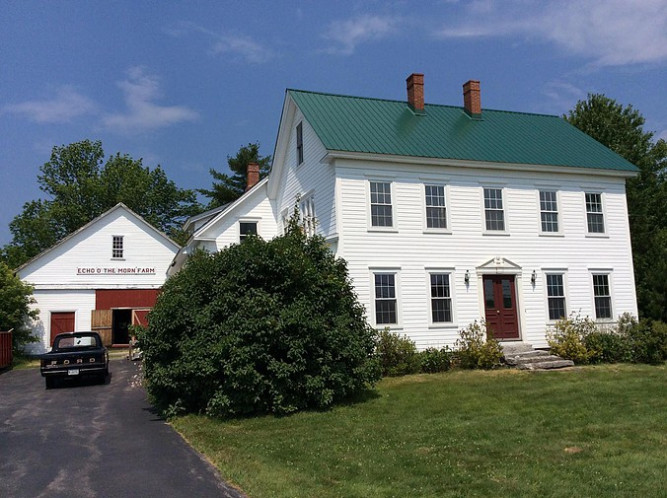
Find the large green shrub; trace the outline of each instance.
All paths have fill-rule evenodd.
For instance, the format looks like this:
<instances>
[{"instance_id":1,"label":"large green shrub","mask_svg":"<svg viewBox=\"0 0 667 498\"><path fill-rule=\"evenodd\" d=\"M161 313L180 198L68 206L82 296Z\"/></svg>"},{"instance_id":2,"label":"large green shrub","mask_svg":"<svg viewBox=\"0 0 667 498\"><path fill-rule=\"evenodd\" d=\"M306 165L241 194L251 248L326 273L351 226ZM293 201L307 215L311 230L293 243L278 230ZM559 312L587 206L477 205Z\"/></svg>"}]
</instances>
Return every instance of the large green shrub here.
<instances>
[{"instance_id":1,"label":"large green shrub","mask_svg":"<svg viewBox=\"0 0 667 498\"><path fill-rule=\"evenodd\" d=\"M413 341L406 336L401 336L392 332L387 328L379 332L377 343L377 355L379 359L383 376L398 376L418 373L421 369L421 365L420 358L415 345Z\"/></svg>"},{"instance_id":2,"label":"large green shrub","mask_svg":"<svg viewBox=\"0 0 667 498\"><path fill-rule=\"evenodd\" d=\"M498 341L493 338L491 333L487 330L484 322L478 322L476 321L459 331L460 338L456 342L456 350L455 354L460 367L470 369L490 369L500 367L503 356L503 351Z\"/></svg>"},{"instance_id":3,"label":"large green shrub","mask_svg":"<svg viewBox=\"0 0 667 498\"><path fill-rule=\"evenodd\" d=\"M624 334L613 331L605 331L599 330L591 332L583 338L583 343L587 352L588 361L592 364L627 362L632 361L632 352L628 338Z\"/></svg>"},{"instance_id":4,"label":"large green shrub","mask_svg":"<svg viewBox=\"0 0 667 498\"><path fill-rule=\"evenodd\" d=\"M293 219L287 234L266 242L255 236L215 254L195 253L180 272L167 281L149 319L149 329L140 339L144 356L146 385L152 401L164 413L202 412L221 417L266 413L287 414L309 408L325 408L342 399L357 394L376 382L381 374L374 355L375 333L365 321L363 308L356 300L344 260L335 258L321 237L306 238Z\"/></svg>"}]
</instances>

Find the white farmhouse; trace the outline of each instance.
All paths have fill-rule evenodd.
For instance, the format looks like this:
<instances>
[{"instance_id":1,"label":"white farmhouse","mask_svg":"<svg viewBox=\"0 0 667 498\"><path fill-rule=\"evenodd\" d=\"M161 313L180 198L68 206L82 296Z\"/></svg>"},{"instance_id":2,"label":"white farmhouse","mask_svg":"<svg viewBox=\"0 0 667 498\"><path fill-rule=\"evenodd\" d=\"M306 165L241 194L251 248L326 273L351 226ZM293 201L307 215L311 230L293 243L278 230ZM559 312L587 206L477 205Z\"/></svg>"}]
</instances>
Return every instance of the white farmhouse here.
<instances>
[{"instance_id":1,"label":"white farmhouse","mask_svg":"<svg viewBox=\"0 0 667 498\"><path fill-rule=\"evenodd\" d=\"M44 352L59 332L95 330L100 333L106 345L128 343L128 325L146 324L146 315L154 304L167 275L167 270L179 248L177 244L160 232L120 202L114 207L17 269L18 278L34 286L35 308L39 309L39 318L31 324L34 335L40 339L39 343L29 344L26 351L33 354Z\"/></svg>"},{"instance_id":2,"label":"white farmhouse","mask_svg":"<svg viewBox=\"0 0 667 498\"><path fill-rule=\"evenodd\" d=\"M215 252L254 232L267 239L281 233L298 195L307 231L322 235L336 254L346 260L359 299L365 306L370 324L408 335L420 349L454 344L459 329L476 320L484 319L496 338L546 346L545 332L558 318L575 313L609 323L625 311L637 315L637 311L624 181L637 173L636 167L557 116L481 109L479 82L471 80L464 85L464 107L424 104L423 74L412 74L407 81L407 102L287 90L270 174L232 204L193 219L186 226L193 234L187 246L178 253L170 272L178 271L188 254L198 246Z\"/></svg>"}]
</instances>

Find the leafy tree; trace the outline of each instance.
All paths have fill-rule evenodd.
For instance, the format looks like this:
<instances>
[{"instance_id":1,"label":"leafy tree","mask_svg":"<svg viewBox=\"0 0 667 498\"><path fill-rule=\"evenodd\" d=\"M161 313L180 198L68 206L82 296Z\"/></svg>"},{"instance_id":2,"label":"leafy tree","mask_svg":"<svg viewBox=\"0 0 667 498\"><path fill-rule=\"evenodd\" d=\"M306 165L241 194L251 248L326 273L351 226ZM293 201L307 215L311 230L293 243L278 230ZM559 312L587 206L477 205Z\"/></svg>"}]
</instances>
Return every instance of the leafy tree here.
<instances>
[{"instance_id":1,"label":"leafy tree","mask_svg":"<svg viewBox=\"0 0 667 498\"><path fill-rule=\"evenodd\" d=\"M100 141L83 140L78 142L53 148L50 160L39 169L38 184L48 198L26 202L21 213L10 222L10 230L13 236L13 241L2 249L2 258L14 268L46 249L115 205L122 202L157 228L182 242L180 227L185 218L199 212L201 208L197 202L195 192L178 188L166 175L160 166L153 169L143 166L141 159L135 160L126 155L116 154L104 162L104 152Z\"/></svg>"},{"instance_id":2,"label":"leafy tree","mask_svg":"<svg viewBox=\"0 0 667 498\"><path fill-rule=\"evenodd\" d=\"M642 115L630 105L624 107L612 99L600 94L589 94L587 100L578 102L565 118L575 126L637 166L640 171L638 176L627 181L626 186L639 310L640 316L659 320L667 321L667 237L667 177L667 145L663 139L653 142L653 133L643 131L645 121Z\"/></svg>"},{"instance_id":3,"label":"leafy tree","mask_svg":"<svg viewBox=\"0 0 667 498\"><path fill-rule=\"evenodd\" d=\"M30 330L26 325L29 319L37 318L38 314L38 310L31 310L29 306L36 301L32 297L32 288L20 280L5 263L0 262L0 330L5 331L13 329L12 344L15 353L20 353L24 344L37 341L35 337L31 335Z\"/></svg>"},{"instance_id":4,"label":"leafy tree","mask_svg":"<svg viewBox=\"0 0 667 498\"><path fill-rule=\"evenodd\" d=\"M307 238L293 216L286 234L267 242L254 236L215 254L195 253L181 271L167 281L150 316L148 330L140 337L148 391L155 406L169 415L187 412L205 412L213 416L227 417L265 413L286 414L310 408L323 409L349 396L360 393L380 378L379 365L374 357L375 333L365 321L363 307L357 302L344 260L335 258L321 237Z\"/></svg>"},{"instance_id":5,"label":"leafy tree","mask_svg":"<svg viewBox=\"0 0 667 498\"><path fill-rule=\"evenodd\" d=\"M257 163L260 168L260 180L268 175L270 166L271 156L267 156L263 157L259 155L259 143L250 143L240 148L235 157L228 156L227 159L229 168L232 173L231 176L217 171L211 167L210 173L214 180L211 190L203 189L197 189L200 193L211 199L207 208L211 209L232 202L237 199L245 192L247 181L247 166L251 163Z\"/></svg>"}]
</instances>

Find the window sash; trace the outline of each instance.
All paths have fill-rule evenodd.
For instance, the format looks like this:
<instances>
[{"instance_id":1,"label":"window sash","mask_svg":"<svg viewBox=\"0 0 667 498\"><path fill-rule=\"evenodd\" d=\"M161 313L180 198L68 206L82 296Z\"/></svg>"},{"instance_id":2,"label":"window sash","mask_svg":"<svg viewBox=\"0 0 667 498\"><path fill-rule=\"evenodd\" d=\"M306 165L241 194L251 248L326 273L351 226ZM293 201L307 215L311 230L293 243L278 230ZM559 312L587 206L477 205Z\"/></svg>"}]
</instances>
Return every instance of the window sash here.
<instances>
[{"instance_id":1,"label":"window sash","mask_svg":"<svg viewBox=\"0 0 667 498\"><path fill-rule=\"evenodd\" d=\"M432 273L430 276L431 304L432 323L450 323L453 321L452 312L452 305L451 292L449 280L449 274L445 273Z\"/></svg>"},{"instance_id":2,"label":"window sash","mask_svg":"<svg viewBox=\"0 0 667 498\"><path fill-rule=\"evenodd\" d=\"M445 190L444 186L436 185L425 185L425 193L426 215L427 228L446 229L447 227Z\"/></svg>"},{"instance_id":3,"label":"window sash","mask_svg":"<svg viewBox=\"0 0 667 498\"><path fill-rule=\"evenodd\" d=\"M371 219L371 226L376 227L393 227L393 214L391 194L391 183L387 182L370 182Z\"/></svg>"},{"instance_id":4,"label":"window sash","mask_svg":"<svg viewBox=\"0 0 667 498\"><path fill-rule=\"evenodd\" d=\"M611 298L608 274L593 274L593 285L596 319L611 319L613 315L612 313Z\"/></svg>"},{"instance_id":5,"label":"window sash","mask_svg":"<svg viewBox=\"0 0 667 498\"><path fill-rule=\"evenodd\" d=\"M491 231L504 231L505 227L504 212L502 196L502 189L490 188L484 188L484 195L485 219L486 230Z\"/></svg>"},{"instance_id":6,"label":"window sash","mask_svg":"<svg viewBox=\"0 0 667 498\"><path fill-rule=\"evenodd\" d=\"M302 164L304 159L303 150L303 127L301 121L296 128L296 139L297 161L297 165Z\"/></svg>"},{"instance_id":7,"label":"window sash","mask_svg":"<svg viewBox=\"0 0 667 498\"><path fill-rule=\"evenodd\" d=\"M543 232L559 232L558 221L558 212L557 195L555 191L540 191L541 228Z\"/></svg>"},{"instance_id":8,"label":"window sash","mask_svg":"<svg viewBox=\"0 0 667 498\"><path fill-rule=\"evenodd\" d=\"M257 235L257 222L239 222L239 227L240 241L245 240L248 236L253 235Z\"/></svg>"},{"instance_id":9,"label":"window sash","mask_svg":"<svg viewBox=\"0 0 667 498\"><path fill-rule=\"evenodd\" d=\"M566 316L566 307L564 287L562 274L547 274L546 277L549 320L558 320Z\"/></svg>"},{"instance_id":10,"label":"window sash","mask_svg":"<svg viewBox=\"0 0 667 498\"><path fill-rule=\"evenodd\" d=\"M602 202L602 198L600 193L586 193L585 196L586 201L587 223L588 233L605 233L604 220L604 216Z\"/></svg>"},{"instance_id":11,"label":"window sash","mask_svg":"<svg viewBox=\"0 0 667 498\"><path fill-rule=\"evenodd\" d=\"M112 236L112 258L117 259L123 258L124 247L123 246L123 236Z\"/></svg>"},{"instance_id":12,"label":"window sash","mask_svg":"<svg viewBox=\"0 0 667 498\"><path fill-rule=\"evenodd\" d=\"M397 304L395 282L395 274L391 273L374 273L375 300L375 316L376 324L382 325L397 324Z\"/></svg>"}]
</instances>

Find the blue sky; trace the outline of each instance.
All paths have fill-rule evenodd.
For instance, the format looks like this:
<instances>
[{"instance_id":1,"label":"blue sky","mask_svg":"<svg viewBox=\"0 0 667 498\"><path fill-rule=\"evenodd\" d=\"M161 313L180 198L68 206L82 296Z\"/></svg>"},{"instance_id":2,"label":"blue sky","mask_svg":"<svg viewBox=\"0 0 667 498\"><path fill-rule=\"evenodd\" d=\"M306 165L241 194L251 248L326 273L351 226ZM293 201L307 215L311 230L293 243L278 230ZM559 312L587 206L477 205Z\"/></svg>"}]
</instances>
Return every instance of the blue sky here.
<instances>
[{"instance_id":1,"label":"blue sky","mask_svg":"<svg viewBox=\"0 0 667 498\"><path fill-rule=\"evenodd\" d=\"M518 0L366 1L95 1L4 1L0 9L0 245L10 241L9 223L27 201L44 196L36 184L40 165L49 160L51 148L88 138L102 140L106 156L120 152L142 159L150 167L160 164L179 186L188 188L211 187L210 167L226 171L226 155L234 155L240 146L259 140L262 154L272 154L286 88L405 100L405 78L412 72L424 72L426 102L462 106L462 84L469 79L481 80L482 107L563 115L590 92L601 93L640 110L646 119L646 130L667 139L667 0L571 0L549 1Z\"/></svg>"}]
</instances>

